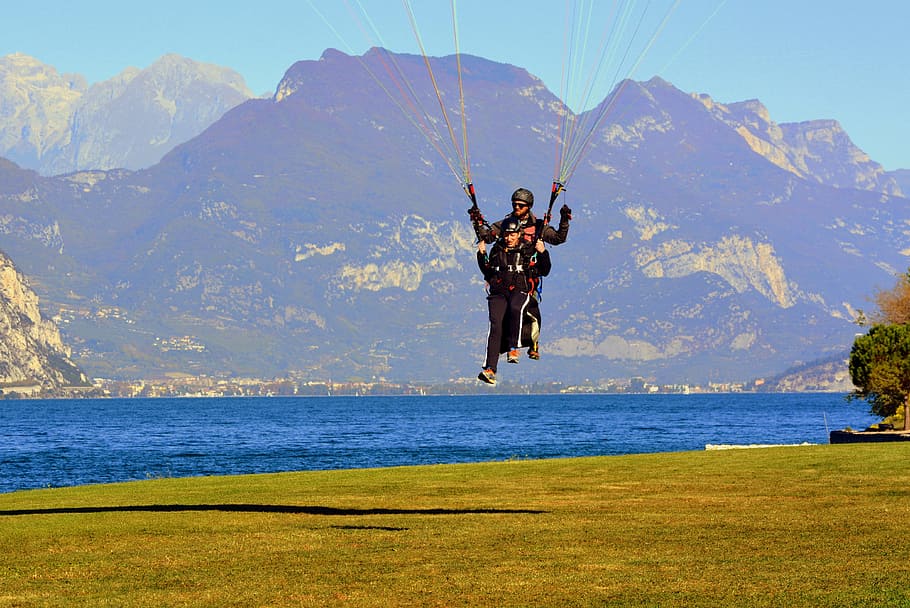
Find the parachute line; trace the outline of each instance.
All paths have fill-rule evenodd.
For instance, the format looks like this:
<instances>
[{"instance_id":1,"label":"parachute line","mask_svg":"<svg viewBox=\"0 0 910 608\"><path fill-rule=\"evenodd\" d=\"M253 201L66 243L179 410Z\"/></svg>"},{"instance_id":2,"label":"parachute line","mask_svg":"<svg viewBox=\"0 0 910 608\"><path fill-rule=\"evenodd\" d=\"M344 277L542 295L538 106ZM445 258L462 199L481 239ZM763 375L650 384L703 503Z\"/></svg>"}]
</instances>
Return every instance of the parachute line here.
<instances>
[{"instance_id":1,"label":"parachute line","mask_svg":"<svg viewBox=\"0 0 910 608\"><path fill-rule=\"evenodd\" d=\"M423 57L426 68L437 98L442 116L448 130L451 140L457 151L457 140L434 72L429 57L427 53L409 0L401 0L407 12L411 27ZM470 181L464 153L462 152L457 155L461 161L462 169L461 180L463 184ZM458 60L459 81L460 83L460 56ZM457 27L455 31L457 35Z\"/></svg>"},{"instance_id":2,"label":"parachute line","mask_svg":"<svg viewBox=\"0 0 910 608\"><path fill-rule=\"evenodd\" d=\"M563 191L580 165L618 99L683 0L565 0L561 71L559 96L562 101L554 127L553 200ZM401 0L438 105L438 111L427 112L428 91L419 95L402 66L405 60L389 51L361 0L343 0L368 42L378 38L371 51L358 57L339 32L314 5L314 0L307 0L308 4L403 114L421 133L438 153L476 206L471 170L457 0L449 0L454 44L458 99L448 107L431 59L428 55L414 11L414 0ZM664 69L680 55L724 6L728 0L717 0L714 10L665 65ZM610 92L598 105L593 105L597 93L604 90ZM459 112L460 125L450 119L450 112ZM380 65L386 74L381 78L375 71Z\"/></svg>"},{"instance_id":3,"label":"parachute line","mask_svg":"<svg viewBox=\"0 0 910 608\"><path fill-rule=\"evenodd\" d=\"M724 6L728 0L721 0L710 15L706 18L696 30L674 54L661 68L658 73L664 73L676 60L690 45L701 33L704 29L713 19Z\"/></svg>"},{"instance_id":4,"label":"parachute line","mask_svg":"<svg viewBox=\"0 0 910 608\"><path fill-rule=\"evenodd\" d=\"M571 179L588 149L595 133L603 123L629 79L641 63L666 25L681 0L674 0L644 45L636 53L635 47L646 19L651 11L651 0L644 1L643 8L637 8L634 1L615 0L600 44L585 82L580 87L580 94L577 100L570 98L567 91L563 93L565 113L559 139L554 181L564 185ZM569 68L564 67L563 83L570 85L581 81L573 74L589 63L587 44L591 23L595 21L593 14L594 3L579 2L583 7L571 10L567 0L566 23L566 41L564 45L564 59ZM611 95L594 110L584 111L591 101L596 86L607 64L615 65L610 80ZM578 53L575 49L578 37L585 42ZM570 107L575 101L581 114L575 114Z\"/></svg>"},{"instance_id":5,"label":"parachute line","mask_svg":"<svg viewBox=\"0 0 910 608\"><path fill-rule=\"evenodd\" d=\"M460 52L456 53L459 92L462 120L462 140L460 146L444 103L443 97L424 46L409 0L402 0L438 102L447 134L446 138L437 126L438 120L421 104L421 99L400 63L389 50L370 15L359 0L352 0L356 5L356 10L349 0L344 0L345 7L354 20L386 75L384 80L367 61L367 54L358 55L341 34L311 0L306 0L310 7L341 43L350 56L354 56L374 82L382 89L392 102L437 152L469 196L467 185L471 182L467 151L467 136ZM455 0L451 0L456 48L458 43Z\"/></svg>"},{"instance_id":6,"label":"parachute line","mask_svg":"<svg viewBox=\"0 0 910 608\"><path fill-rule=\"evenodd\" d=\"M457 68L457 74L461 123L463 159L464 181L467 184L471 183L470 162L468 143L466 117L466 111L460 48L458 22L456 4L456 0L451 0L451 6L453 29L453 35Z\"/></svg>"}]
</instances>

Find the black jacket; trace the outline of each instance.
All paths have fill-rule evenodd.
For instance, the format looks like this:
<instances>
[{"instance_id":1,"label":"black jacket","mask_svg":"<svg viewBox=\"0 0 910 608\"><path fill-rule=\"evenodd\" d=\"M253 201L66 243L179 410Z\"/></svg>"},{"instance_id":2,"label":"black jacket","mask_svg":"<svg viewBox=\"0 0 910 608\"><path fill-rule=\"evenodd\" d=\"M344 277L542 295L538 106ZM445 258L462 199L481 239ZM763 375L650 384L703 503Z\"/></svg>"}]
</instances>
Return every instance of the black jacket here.
<instances>
[{"instance_id":1,"label":"black jacket","mask_svg":"<svg viewBox=\"0 0 910 608\"><path fill-rule=\"evenodd\" d=\"M477 257L479 267L490 287L491 294L516 289L523 292L528 292L531 288L532 280L549 275L551 268L551 262L548 250L537 252L530 243L523 242L513 249L506 249L502 240L496 242L490 250L488 255L478 252Z\"/></svg>"},{"instance_id":2,"label":"black jacket","mask_svg":"<svg viewBox=\"0 0 910 608\"><path fill-rule=\"evenodd\" d=\"M535 232L540 229L539 239L551 245L559 245L566 241L569 229L569 220L561 216L558 228L554 229L551 225L544 225L530 210L524 220L517 217L514 213L507 216L501 221L493 223L489 229L483 229L477 236L488 243L492 243L501 236L501 225L507 221L513 219L519 222L525 233L525 241L533 241Z\"/></svg>"}]
</instances>

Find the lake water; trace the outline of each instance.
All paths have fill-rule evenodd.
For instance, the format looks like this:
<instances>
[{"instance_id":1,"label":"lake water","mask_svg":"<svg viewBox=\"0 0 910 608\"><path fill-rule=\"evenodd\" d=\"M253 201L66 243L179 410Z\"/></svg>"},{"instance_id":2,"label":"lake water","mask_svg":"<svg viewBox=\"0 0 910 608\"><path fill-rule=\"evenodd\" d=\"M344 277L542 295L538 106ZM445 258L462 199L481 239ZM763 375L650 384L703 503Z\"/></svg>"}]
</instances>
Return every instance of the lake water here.
<instances>
[{"instance_id":1,"label":"lake water","mask_svg":"<svg viewBox=\"0 0 910 608\"><path fill-rule=\"evenodd\" d=\"M828 431L845 427L864 428L875 421L864 402L849 403L839 394L702 394L698 395L594 395L252 398L194 399L0 400L0 492L164 477L174 477L503 460L513 458L543 458L675 451L704 450L707 444L775 444L828 443Z\"/></svg>"}]
</instances>

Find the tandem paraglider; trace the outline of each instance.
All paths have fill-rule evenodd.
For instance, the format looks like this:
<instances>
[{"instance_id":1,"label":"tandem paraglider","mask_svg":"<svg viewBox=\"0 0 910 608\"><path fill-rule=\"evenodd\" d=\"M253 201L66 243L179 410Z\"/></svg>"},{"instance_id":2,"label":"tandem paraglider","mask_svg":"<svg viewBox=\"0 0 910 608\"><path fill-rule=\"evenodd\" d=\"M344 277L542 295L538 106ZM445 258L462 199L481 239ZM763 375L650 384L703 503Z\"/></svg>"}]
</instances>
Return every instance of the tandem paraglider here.
<instances>
[{"instance_id":1,"label":"tandem paraglider","mask_svg":"<svg viewBox=\"0 0 910 608\"><path fill-rule=\"evenodd\" d=\"M511 211L503 220L490 224L481 212L472 176L456 0L450 0L457 80L457 105L441 91L410 0L401 1L425 67L433 95L422 95L404 73L394 54L386 50L379 31L359 0L344 3L371 47L372 66L355 52L318 8L309 0L310 5L373 79L440 155L470 201L468 213L477 244L477 261L486 283L489 323L486 351L478 380L492 385L496 383L497 364L503 353L509 363L517 363L524 348L530 360L540 360L540 296L543 279L552 269L547 245L556 246L566 241L573 212L567 204L560 206L558 226L551 226L554 206L580 165L597 131L601 128L625 86L680 4L680 0L614 0L610 2L579 0L565 2L562 54L561 106L556 112L558 119L551 125L535 125L540 131L553 130L546 136L556 142L554 166L547 208L540 217L533 212L534 194L526 186L516 188L510 197ZM421 100L435 96L439 111L428 112ZM592 103L606 91L611 93L600 103Z\"/></svg>"}]
</instances>

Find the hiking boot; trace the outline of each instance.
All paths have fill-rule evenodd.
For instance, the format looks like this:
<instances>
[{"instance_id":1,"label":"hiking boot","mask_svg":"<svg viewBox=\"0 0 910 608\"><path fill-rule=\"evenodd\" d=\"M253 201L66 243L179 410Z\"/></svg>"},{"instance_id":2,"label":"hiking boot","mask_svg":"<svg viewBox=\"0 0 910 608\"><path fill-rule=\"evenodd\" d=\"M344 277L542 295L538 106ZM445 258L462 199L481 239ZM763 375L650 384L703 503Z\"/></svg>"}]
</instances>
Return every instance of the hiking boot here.
<instances>
[{"instance_id":1,"label":"hiking boot","mask_svg":"<svg viewBox=\"0 0 910 608\"><path fill-rule=\"evenodd\" d=\"M496 375L494 371L490 368L485 368L479 373L478 378L480 380L491 385L496 385Z\"/></svg>"},{"instance_id":2,"label":"hiking boot","mask_svg":"<svg viewBox=\"0 0 910 608\"><path fill-rule=\"evenodd\" d=\"M528 357L533 360L539 360L540 358L540 354L538 350L533 347L528 350Z\"/></svg>"},{"instance_id":3,"label":"hiking boot","mask_svg":"<svg viewBox=\"0 0 910 608\"><path fill-rule=\"evenodd\" d=\"M509 351L507 359L508 362L518 364L520 356L518 349L514 349Z\"/></svg>"}]
</instances>

